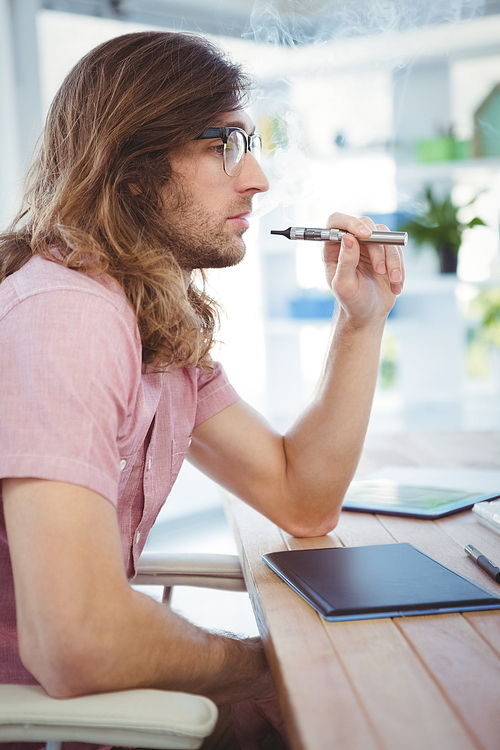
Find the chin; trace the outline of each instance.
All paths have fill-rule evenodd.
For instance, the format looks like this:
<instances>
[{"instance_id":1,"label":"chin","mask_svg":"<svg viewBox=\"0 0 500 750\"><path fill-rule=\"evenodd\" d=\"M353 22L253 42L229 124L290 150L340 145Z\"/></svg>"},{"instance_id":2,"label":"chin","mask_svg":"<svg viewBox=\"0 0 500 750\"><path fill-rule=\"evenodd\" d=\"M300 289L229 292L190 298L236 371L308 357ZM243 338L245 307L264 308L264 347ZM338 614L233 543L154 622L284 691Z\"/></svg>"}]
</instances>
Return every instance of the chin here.
<instances>
[{"instance_id":1,"label":"chin","mask_svg":"<svg viewBox=\"0 0 500 750\"><path fill-rule=\"evenodd\" d=\"M242 238L240 239L236 251L232 255L233 261L230 265L236 265L243 261L246 255L246 245Z\"/></svg>"},{"instance_id":2,"label":"chin","mask_svg":"<svg viewBox=\"0 0 500 750\"><path fill-rule=\"evenodd\" d=\"M231 247L231 249L224 253L210 259L209 263L211 263L205 267L210 268L226 268L235 266L242 262L246 254L246 245L241 241L237 247Z\"/></svg>"},{"instance_id":3,"label":"chin","mask_svg":"<svg viewBox=\"0 0 500 750\"><path fill-rule=\"evenodd\" d=\"M233 254L215 259L212 262L207 268L226 268L233 267L237 265L242 262L245 256L245 250L237 255Z\"/></svg>"}]
</instances>

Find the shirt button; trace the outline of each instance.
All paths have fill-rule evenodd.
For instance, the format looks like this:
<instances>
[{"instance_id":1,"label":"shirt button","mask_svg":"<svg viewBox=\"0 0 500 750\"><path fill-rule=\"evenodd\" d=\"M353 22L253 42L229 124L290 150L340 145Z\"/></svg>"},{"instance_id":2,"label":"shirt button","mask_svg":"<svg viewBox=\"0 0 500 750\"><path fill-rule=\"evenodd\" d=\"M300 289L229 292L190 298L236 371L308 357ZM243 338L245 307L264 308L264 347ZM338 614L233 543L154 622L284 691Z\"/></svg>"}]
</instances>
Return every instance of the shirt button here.
<instances>
[{"instance_id":1,"label":"shirt button","mask_svg":"<svg viewBox=\"0 0 500 750\"><path fill-rule=\"evenodd\" d=\"M125 469L126 465L126 460L122 459L120 462L120 470L123 471Z\"/></svg>"},{"instance_id":2,"label":"shirt button","mask_svg":"<svg viewBox=\"0 0 500 750\"><path fill-rule=\"evenodd\" d=\"M141 536L141 533L138 531L136 534L135 541L137 545L139 544Z\"/></svg>"}]
</instances>

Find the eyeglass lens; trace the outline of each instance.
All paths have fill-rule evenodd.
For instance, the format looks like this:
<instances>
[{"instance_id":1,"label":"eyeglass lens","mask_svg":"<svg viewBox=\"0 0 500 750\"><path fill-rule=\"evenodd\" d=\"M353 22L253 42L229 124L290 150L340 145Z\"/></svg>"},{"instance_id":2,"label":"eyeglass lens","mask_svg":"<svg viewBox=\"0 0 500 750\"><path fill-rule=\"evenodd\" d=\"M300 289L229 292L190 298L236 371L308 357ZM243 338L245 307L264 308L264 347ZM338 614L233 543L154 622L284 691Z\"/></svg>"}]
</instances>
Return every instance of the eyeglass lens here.
<instances>
[{"instance_id":1,"label":"eyeglass lens","mask_svg":"<svg viewBox=\"0 0 500 750\"><path fill-rule=\"evenodd\" d=\"M240 172L243 164L243 160L246 152L247 144L246 138L244 134L237 130L230 132L224 151L225 163L225 170L228 175L235 176ZM249 149L254 157L259 161L261 150L261 141L258 135L249 136L248 141Z\"/></svg>"}]
</instances>

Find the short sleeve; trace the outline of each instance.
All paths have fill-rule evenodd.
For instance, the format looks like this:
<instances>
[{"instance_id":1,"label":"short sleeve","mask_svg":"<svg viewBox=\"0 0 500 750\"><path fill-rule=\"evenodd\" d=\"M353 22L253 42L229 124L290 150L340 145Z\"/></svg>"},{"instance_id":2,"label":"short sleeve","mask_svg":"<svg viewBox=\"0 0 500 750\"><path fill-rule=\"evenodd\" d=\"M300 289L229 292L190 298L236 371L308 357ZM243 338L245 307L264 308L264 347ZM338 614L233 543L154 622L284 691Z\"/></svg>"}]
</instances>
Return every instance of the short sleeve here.
<instances>
[{"instance_id":1,"label":"short sleeve","mask_svg":"<svg viewBox=\"0 0 500 750\"><path fill-rule=\"evenodd\" d=\"M141 359L140 344L132 311L125 315L103 295L85 290L63 289L35 294L16 303L0 321L0 385L3 403L0 424L0 477L32 477L73 483L92 489L116 505L120 472L119 445L133 411L141 376Z\"/></svg>"},{"instance_id":2,"label":"short sleeve","mask_svg":"<svg viewBox=\"0 0 500 750\"><path fill-rule=\"evenodd\" d=\"M200 375L198 381L198 393L197 408L195 422L195 427L234 403L239 400L239 396L233 387L229 382L225 371L220 363L215 363L213 371L211 375Z\"/></svg>"}]
</instances>

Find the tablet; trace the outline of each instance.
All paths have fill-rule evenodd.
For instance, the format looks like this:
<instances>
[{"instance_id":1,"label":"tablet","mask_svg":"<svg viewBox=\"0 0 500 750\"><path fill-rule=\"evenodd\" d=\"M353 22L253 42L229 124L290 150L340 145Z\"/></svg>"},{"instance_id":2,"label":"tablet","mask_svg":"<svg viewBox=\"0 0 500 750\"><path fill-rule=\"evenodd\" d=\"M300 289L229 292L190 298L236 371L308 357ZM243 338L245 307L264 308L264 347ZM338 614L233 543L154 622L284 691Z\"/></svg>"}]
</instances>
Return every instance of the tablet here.
<instances>
[{"instance_id":1,"label":"tablet","mask_svg":"<svg viewBox=\"0 0 500 750\"><path fill-rule=\"evenodd\" d=\"M343 510L395 515L420 518L434 519L449 515L470 508L475 504L500 497L500 492L491 494L483 494L453 489L446 489L434 487L422 487L403 484L392 480L376 479L352 482L345 496L343 503Z\"/></svg>"}]
</instances>

